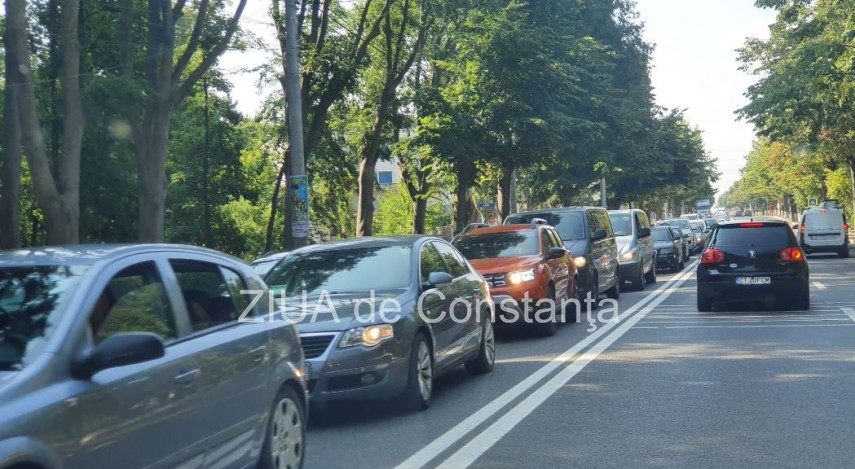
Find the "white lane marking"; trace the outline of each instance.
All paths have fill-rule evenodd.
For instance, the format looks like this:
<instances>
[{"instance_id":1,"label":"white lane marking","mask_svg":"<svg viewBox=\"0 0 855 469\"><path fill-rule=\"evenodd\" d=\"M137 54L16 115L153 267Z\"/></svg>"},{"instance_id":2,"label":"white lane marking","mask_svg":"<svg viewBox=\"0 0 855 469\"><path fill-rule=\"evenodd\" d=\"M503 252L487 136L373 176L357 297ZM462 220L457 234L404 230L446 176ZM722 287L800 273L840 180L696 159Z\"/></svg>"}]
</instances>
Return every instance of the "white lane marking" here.
<instances>
[{"instance_id":1,"label":"white lane marking","mask_svg":"<svg viewBox=\"0 0 855 469\"><path fill-rule=\"evenodd\" d=\"M855 324L846 323L842 324L769 324L747 325L723 325L705 326L701 325L671 326L638 326L634 329L724 329L731 328L735 329L746 328L793 328L816 327L855 327ZM855 322L855 316L851 319Z\"/></svg>"},{"instance_id":2,"label":"white lane marking","mask_svg":"<svg viewBox=\"0 0 855 469\"><path fill-rule=\"evenodd\" d=\"M592 347L563 369L551 379L535 390L526 398L510 410L438 466L445 468L465 468L472 464L485 452L498 442L513 428L563 386L617 340L629 330L648 313L672 293L668 293L657 297L637 313L621 324L619 328ZM682 277L675 282L675 287L671 288L671 292L676 291L692 274Z\"/></svg>"},{"instance_id":3,"label":"white lane marking","mask_svg":"<svg viewBox=\"0 0 855 469\"><path fill-rule=\"evenodd\" d=\"M671 286L684 277L688 278L694 274L694 262L673 278L646 296L619 316L621 322L610 322L602 326L597 330L530 375L522 381L447 431L398 465L395 469L404 469L421 468L486 421L561 366L567 364L574 356L615 327L646 304L652 301L660 293L669 291Z\"/></svg>"},{"instance_id":4,"label":"white lane marking","mask_svg":"<svg viewBox=\"0 0 855 469\"><path fill-rule=\"evenodd\" d=\"M812 283L815 288L819 290L827 290L827 287L822 283L817 281L813 281Z\"/></svg>"},{"instance_id":5,"label":"white lane marking","mask_svg":"<svg viewBox=\"0 0 855 469\"><path fill-rule=\"evenodd\" d=\"M854 322L855 322L855 309L846 307L840 307L841 311L846 315Z\"/></svg>"}]
</instances>

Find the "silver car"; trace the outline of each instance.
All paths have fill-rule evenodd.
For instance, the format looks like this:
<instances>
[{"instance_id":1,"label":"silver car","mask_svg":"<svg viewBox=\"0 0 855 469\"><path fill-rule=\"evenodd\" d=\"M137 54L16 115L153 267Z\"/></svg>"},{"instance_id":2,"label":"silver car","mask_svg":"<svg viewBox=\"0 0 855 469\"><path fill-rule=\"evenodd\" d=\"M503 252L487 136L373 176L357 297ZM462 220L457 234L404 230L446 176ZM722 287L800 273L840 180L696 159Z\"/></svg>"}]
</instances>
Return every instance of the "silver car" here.
<instances>
[{"instance_id":1,"label":"silver car","mask_svg":"<svg viewBox=\"0 0 855 469\"><path fill-rule=\"evenodd\" d=\"M266 285L250 267L239 260L211 250L171 245L109 246L100 245L0 252L0 468L15 467L185 467L301 467L303 459L306 392L303 374L303 353L294 327L285 321L259 321L267 302L253 300L267 296Z\"/></svg>"}]
</instances>

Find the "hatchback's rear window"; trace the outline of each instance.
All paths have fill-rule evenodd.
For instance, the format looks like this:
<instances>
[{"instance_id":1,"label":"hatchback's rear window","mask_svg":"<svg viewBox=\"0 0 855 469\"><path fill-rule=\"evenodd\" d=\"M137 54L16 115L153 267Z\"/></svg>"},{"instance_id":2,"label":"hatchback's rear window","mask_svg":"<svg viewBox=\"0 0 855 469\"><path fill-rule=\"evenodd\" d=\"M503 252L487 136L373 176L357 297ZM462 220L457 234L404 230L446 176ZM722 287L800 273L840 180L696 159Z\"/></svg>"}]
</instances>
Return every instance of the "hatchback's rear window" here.
<instances>
[{"instance_id":1,"label":"hatchback's rear window","mask_svg":"<svg viewBox=\"0 0 855 469\"><path fill-rule=\"evenodd\" d=\"M769 248L782 248L792 245L791 239L792 233L788 227L784 226L742 227L735 226L733 227L720 227L713 242L716 247L755 246L761 246Z\"/></svg>"}]
</instances>

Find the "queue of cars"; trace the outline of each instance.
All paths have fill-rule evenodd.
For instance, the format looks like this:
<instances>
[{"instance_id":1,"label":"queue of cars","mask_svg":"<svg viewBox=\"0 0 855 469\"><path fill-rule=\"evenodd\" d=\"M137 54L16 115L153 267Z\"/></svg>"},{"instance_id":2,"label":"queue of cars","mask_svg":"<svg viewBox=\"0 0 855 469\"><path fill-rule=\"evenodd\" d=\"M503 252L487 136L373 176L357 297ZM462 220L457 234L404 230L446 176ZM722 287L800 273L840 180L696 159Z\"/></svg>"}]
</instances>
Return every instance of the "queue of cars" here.
<instances>
[{"instance_id":1,"label":"queue of cars","mask_svg":"<svg viewBox=\"0 0 855 469\"><path fill-rule=\"evenodd\" d=\"M679 226L652 226L643 210L608 211L598 207L570 207L512 214L499 226L471 226L451 243L429 236L370 237L318 244L288 252L266 254L250 264L208 249L169 245L53 247L0 253L0 467L57 467L144 466L301 468L309 410L336 400L390 398L409 409L425 409L431 404L435 378L462 365L473 375L492 372L496 356L495 325L527 327L541 336L553 335L566 314L565 301L619 297L624 281L639 289L656 281L656 267L683 268L685 235ZM530 307L547 299L546 317L532 317Z\"/></svg>"}]
</instances>

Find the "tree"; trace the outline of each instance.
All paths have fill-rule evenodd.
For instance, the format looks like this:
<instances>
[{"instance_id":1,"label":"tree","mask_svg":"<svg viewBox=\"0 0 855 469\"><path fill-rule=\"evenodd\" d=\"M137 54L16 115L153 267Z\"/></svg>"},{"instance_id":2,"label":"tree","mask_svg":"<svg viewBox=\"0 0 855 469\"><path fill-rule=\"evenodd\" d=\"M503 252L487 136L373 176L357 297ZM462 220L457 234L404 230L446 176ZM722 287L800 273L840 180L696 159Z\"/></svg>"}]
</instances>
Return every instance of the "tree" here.
<instances>
[{"instance_id":1,"label":"tree","mask_svg":"<svg viewBox=\"0 0 855 469\"><path fill-rule=\"evenodd\" d=\"M3 36L4 50L4 70L5 86L3 90L3 112L2 123L3 127L2 142L3 153L0 162L0 213L0 249L14 249L21 247L20 226L20 211L22 163L21 136L16 90L20 86L14 86L14 72L18 67L18 63L11 45L8 28L4 28Z\"/></svg>"},{"instance_id":2,"label":"tree","mask_svg":"<svg viewBox=\"0 0 855 469\"><path fill-rule=\"evenodd\" d=\"M79 238L79 215L80 163L84 124L84 117L80 83L80 50L78 25L80 0L59 0L58 39L57 48L60 59L59 76L61 87L62 140L55 164L55 176L49 156L39 116L33 69L30 58L26 12L26 2L22 0L8 0L6 4L7 36L8 51L12 54L16 65L11 74L11 81L6 85L15 88L13 93L18 114L22 144L30 168L35 196L42 211L49 244L76 244Z\"/></svg>"},{"instance_id":3,"label":"tree","mask_svg":"<svg viewBox=\"0 0 855 469\"><path fill-rule=\"evenodd\" d=\"M248 0L238 0L230 20L219 17L216 11L222 4L208 0L198 0L192 12L184 0L147 0L147 13L145 17L145 46L138 50L134 49L135 25L139 23L135 0L120 0L121 16L118 29L122 64L120 72L130 83L142 82L145 99L141 110L131 108L127 117L133 133L133 146L137 161L138 181L138 235L141 242L162 242L164 238L164 224L167 189L166 166L172 117L176 109L229 46L238 28L238 22ZM193 15L192 28L187 32L180 27L179 20L189 14ZM142 62L142 70L137 70L136 64Z\"/></svg>"},{"instance_id":4,"label":"tree","mask_svg":"<svg viewBox=\"0 0 855 469\"><path fill-rule=\"evenodd\" d=\"M396 104L397 90L412 67L423 45L429 23L424 1L417 5L413 0L403 0L384 16L382 30L382 60L377 61L377 67L369 69L366 79L368 91L367 95L373 119L361 142L358 184L357 236L369 236L373 234L375 167L378 159L382 139L388 132L387 125Z\"/></svg>"}]
</instances>

